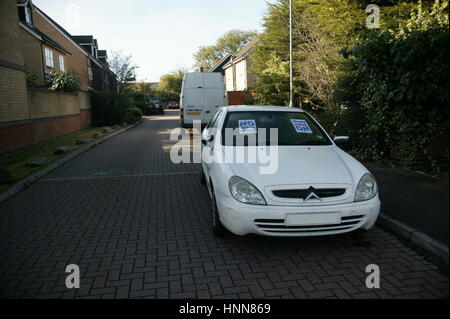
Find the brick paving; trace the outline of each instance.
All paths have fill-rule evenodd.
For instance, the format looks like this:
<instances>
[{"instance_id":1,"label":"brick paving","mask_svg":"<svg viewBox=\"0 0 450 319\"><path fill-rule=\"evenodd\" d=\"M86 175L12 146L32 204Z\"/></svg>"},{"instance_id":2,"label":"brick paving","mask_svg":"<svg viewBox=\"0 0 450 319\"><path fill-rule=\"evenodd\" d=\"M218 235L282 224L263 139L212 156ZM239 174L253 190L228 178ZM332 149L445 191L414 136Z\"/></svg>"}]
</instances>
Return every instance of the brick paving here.
<instances>
[{"instance_id":1,"label":"brick paving","mask_svg":"<svg viewBox=\"0 0 450 319\"><path fill-rule=\"evenodd\" d=\"M58 169L0 205L0 297L7 298L278 298L448 298L448 276L439 272L438 267L404 245L393 235L379 228L372 229L362 240L349 234L336 236L315 238L268 238L256 236L215 238L209 231L209 199L207 191L199 182L199 164L174 165L170 160L170 130L178 125L174 111L165 116L148 118L139 126L100 145ZM378 264L381 271L381 289L370 290L365 287L365 269L368 264ZM67 264L78 264L81 271L81 289L69 290L65 285Z\"/></svg>"}]
</instances>

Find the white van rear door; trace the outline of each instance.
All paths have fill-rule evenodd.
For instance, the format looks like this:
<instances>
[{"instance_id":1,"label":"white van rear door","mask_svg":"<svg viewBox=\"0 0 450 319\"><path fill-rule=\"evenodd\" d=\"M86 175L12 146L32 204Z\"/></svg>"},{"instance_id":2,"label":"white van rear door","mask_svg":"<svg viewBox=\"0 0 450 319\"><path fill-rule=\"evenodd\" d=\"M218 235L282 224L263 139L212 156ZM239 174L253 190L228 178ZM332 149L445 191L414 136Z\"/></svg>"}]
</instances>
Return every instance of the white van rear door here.
<instances>
[{"instance_id":1,"label":"white van rear door","mask_svg":"<svg viewBox=\"0 0 450 319\"><path fill-rule=\"evenodd\" d=\"M206 73L204 83L204 96L205 112L205 116L207 119L209 121L218 108L225 105L224 96L224 86L222 76L220 73Z\"/></svg>"},{"instance_id":2,"label":"white van rear door","mask_svg":"<svg viewBox=\"0 0 450 319\"><path fill-rule=\"evenodd\" d=\"M204 95L203 90L204 82L202 73L188 73L185 80L183 94L183 103L185 110L185 117L194 120L201 120L204 115Z\"/></svg>"},{"instance_id":3,"label":"white van rear door","mask_svg":"<svg viewBox=\"0 0 450 319\"><path fill-rule=\"evenodd\" d=\"M187 73L186 76L184 86L185 84L184 88L189 89L194 89L203 88L204 82L204 77L202 73Z\"/></svg>"},{"instance_id":4,"label":"white van rear door","mask_svg":"<svg viewBox=\"0 0 450 319\"><path fill-rule=\"evenodd\" d=\"M205 117L207 117L208 121L209 121L218 108L224 106L224 90L219 88L205 88L204 92L205 108Z\"/></svg>"}]
</instances>

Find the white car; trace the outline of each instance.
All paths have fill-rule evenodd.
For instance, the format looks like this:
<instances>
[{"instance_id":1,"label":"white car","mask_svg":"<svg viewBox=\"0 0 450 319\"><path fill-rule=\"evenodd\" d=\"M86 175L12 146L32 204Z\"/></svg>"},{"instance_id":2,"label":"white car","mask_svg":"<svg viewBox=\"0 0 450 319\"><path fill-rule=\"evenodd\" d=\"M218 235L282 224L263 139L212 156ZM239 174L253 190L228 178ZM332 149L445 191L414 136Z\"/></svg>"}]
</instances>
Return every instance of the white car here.
<instances>
[{"instance_id":1,"label":"white car","mask_svg":"<svg viewBox=\"0 0 450 319\"><path fill-rule=\"evenodd\" d=\"M367 169L355 159L341 149L336 145L347 141L349 137L337 137L333 140L311 116L302 110L282 107L254 106L239 106L237 107L221 107L214 115L202 133L202 183L206 183L212 202L211 222L213 233L218 236L225 234L227 230L237 235L256 234L268 236L313 236L339 234L359 230L369 230L376 222L380 209L380 203L376 181ZM267 153L275 150L276 171L262 174L260 161L246 160L240 162L232 157L225 160L227 152L252 151L263 151ZM270 128L278 130L278 147L268 143L275 134L269 133ZM262 134L261 128L267 128L267 139ZM235 135L228 139L231 128Z\"/></svg>"}]
</instances>

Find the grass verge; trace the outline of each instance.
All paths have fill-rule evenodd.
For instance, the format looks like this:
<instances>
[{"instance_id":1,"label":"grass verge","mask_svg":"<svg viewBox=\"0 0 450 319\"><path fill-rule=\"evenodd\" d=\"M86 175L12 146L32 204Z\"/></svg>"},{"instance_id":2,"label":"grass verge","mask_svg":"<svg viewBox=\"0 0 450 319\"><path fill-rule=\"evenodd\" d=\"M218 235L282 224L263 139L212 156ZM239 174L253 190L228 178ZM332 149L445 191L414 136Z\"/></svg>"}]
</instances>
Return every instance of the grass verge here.
<instances>
[{"instance_id":1,"label":"grass verge","mask_svg":"<svg viewBox=\"0 0 450 319\"><path fill-rule=\"evenodd\" d=\"M8 170L12 176L12 181L10 184L0 185L0 192L3 191L15 183L44 168L53 162L84 146L75 144L77 139L86 139L89 143L95 140L110 134L120 129L111 127L109 132L106 134L103 133L102 128L98 127L90 127L92 128L83 129L67 135L60 137L27 150L0 160L0 167ZM43 165L36 167L31 167L27 166L27 161L38 157L47 158ZM69 147L69 151L61 155L54 155L55 150L60 146L65 146ZM92 137L96 134L98 134L97 138Z\"/></svg>"}]
</instances>

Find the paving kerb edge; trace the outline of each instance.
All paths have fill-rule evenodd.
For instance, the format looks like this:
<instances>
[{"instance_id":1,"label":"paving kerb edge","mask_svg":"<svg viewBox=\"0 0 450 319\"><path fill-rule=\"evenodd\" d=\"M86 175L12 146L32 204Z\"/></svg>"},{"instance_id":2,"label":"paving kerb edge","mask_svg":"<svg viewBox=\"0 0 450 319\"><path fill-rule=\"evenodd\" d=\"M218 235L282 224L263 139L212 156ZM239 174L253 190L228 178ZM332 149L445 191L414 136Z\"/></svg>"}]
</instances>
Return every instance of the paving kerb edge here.
<instances>
[{"instance_id":1,"label":"paving kerb edge","mask_svg":"<svg viewBox=\"0 0 450 319\"><path fill-rule=\"evenodd\" d=\"M46 167L34 173L26 178L22 180L17 182L7 189L0 193L0 203L6 200L28 186L55 169L75 158L97 145L102 143L108 140L141 124L143 120L136 123L111 134L103 137L88 144L80 148L75 151L70 153L64 157L53 162Z\"/></svg>"}]
</instances>

